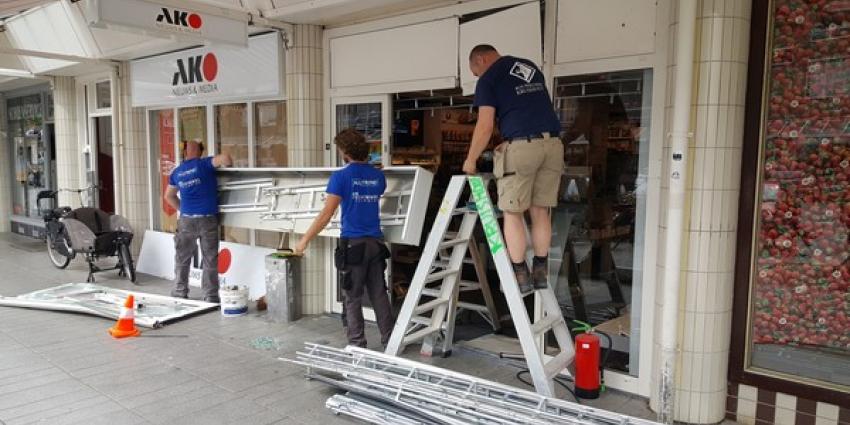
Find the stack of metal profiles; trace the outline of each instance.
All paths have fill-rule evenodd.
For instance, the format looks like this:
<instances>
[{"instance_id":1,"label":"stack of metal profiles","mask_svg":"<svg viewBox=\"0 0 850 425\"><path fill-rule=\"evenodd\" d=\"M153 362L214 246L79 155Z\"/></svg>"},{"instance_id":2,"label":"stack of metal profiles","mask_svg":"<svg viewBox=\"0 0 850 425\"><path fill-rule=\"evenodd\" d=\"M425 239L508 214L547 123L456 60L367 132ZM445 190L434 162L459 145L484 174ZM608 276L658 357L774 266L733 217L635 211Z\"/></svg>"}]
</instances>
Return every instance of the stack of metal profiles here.
<instances>
[{"instance_id":1,"label":"stack of metal profiles","mask_svg":"<svg viewBox=\"0 0 850 425\"><path fill-rule=\"evenodd\" d=\"M541 396L533 392L381 353L351 346L341 349L306 342L304 351L296 352L296 359L280 359L307 367L307 378L319 380L349 393L331 397L325 405L335 413L347 415L374 424L605 424L636 425L650 424L654 422L589 407L563 400Z\"/></svg>"}]
</instances>

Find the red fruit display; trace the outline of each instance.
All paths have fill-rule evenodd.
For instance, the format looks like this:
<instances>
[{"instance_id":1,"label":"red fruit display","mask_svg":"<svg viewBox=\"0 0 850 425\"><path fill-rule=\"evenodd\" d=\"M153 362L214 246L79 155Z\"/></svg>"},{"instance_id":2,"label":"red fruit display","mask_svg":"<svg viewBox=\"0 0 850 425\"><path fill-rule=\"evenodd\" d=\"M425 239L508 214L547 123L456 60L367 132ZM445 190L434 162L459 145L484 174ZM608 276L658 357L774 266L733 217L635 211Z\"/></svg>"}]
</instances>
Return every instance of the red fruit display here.
<instances>
[{"instance_id":1,"label":"red fruit display","mask_svg":"<svg viewBox=\"0 0 850 425\"><path fill-rule=\"evenodd\" d=\"M850 11L845 0L775 0L772 49L766 104L767 110L764 133L759 224L755 252L756 258L752 298L753 308L753 343L821 347L850 352L850 191Z\"/></svg>"}]
</instances>

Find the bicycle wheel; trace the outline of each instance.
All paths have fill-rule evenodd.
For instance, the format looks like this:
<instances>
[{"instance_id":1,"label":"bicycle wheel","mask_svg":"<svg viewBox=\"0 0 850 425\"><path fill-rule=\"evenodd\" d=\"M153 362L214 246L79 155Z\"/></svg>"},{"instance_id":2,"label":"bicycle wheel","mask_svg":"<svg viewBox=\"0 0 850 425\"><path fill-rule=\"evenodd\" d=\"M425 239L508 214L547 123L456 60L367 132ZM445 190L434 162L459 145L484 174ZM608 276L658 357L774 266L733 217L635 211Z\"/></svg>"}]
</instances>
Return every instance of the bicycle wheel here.
<instances>
[{"instance_id":1,"label":"bicycle wheel","mask_svg":"<svg viewBox=\"0 0 850 425\"><path fill-rule=\"evenodd\" d=\"M65 253L70 252L70 248L68 246L66 238L60 234L58 241L54 235L48 232L46 236L47 252L52 264L59 269L63 269L67 267L72 259L74 255L66 255L61 252L63 247ZM56 244L65 244L62 248L57 248Z\"/></svg>"},{"instance_id":2,"label":"bicycle wheel","mask_svg":"<svg viewBox=\"0 0 850 425\"><path fill-rule=\"evenodd\" d=\"M118 253L124 274L131 282L136 283L136 278L135 269L130 249L128 244L124 243L119 244Z\"/></svg>"}]
</instances>

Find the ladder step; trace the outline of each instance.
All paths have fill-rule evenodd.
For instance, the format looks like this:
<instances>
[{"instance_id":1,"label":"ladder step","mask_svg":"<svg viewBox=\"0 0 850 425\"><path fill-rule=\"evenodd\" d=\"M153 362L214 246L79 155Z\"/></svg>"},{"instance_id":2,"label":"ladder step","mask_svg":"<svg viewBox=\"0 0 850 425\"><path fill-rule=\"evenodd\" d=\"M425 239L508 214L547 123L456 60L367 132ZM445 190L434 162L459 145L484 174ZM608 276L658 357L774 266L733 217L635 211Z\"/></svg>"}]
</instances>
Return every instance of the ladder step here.
<instances>
[{"instance_id":1,"label":"ladder step","mask_svg":"<svg viewBox=\"0 0 850 425\"><path fill-rule=\"evenodd\" d=\"M423 284L434 282L459 273L459 270L455 269L448 269L450 270L445 270L425 276L427 277L424 280Z\"/></svg>"},{"instance_id":2,"label":"ladder step","mask_svg":"<svg viewBox=\"0 0 850 425\"><path fill-rule=\"evenodd\" d=\"M532 325L531 330L534 335L538 335L547 331L552 328L554 324L562 320L562 316L558 315L547 315L542 318Z\"/></svg>"},{"instance_id":3,"label":"ladder step","mask_svg":"<svg viewBox=\"0 0 850 425\"><path fill-rule=\"evenodd\" d=\"M481 285L480 282L470 281L466 280L462 280L459 282L461 286L459 291L476 291L481 289Z\"/></svg>"},{"instance_id":4,"label":"ladder step","mask_svg":"<svg viewBox=\"0 0 850 425\"><path fill-rule=\"evenodd\" d=\"M430 311L439 306L447 303L450 301L447 299L443 299L437 298L427 302L418 306L414 310L414 315L418 315L422 313Z\"/></svg>"},{"instance_id":5,"label":"ladder step","mask_svg":"<svg viewBox=\"0 0 850 425\"><path fill-rule=\"evenodd\" d=\"M403 344L401 345L406 345L411 344L426 337L439 330L439 328L433 328L429 326L425 328L411 334L407 336L403 339Z\"/></svg>"},{"instance_id":6,"label":"ladder step","mask_svg":"<svg viewBox=\"0 0 850 425\"><path fill-rule=\"evenodd\" d=\"M458 302L458 308L474 311L486 313L490 314L489 313L487 306L465 302Z\"/></svg>"},{"instance_id":7,"label":"ladder step","mask_svg":"<svg viewBox=\"0 0 850 425\"><path fill-rule=\"evenodd\" d=\"M411 322L419 325L430 326L431 324L431 319L430 317L420 316L414 316L411 318Z\"/></svg>"},{"instance_id":8,"label":"ladder step","mask_svg":"<svg viewBox=\"0 0 850 425\"><path fill-rule=\"evenodd\" d=\"M556 376L569 366L569 364L572 360L572 356L570 352L566 351L562 351L555 357L545 364L544 368L547 379L551 379Z\"/></svg>"},{"instance_id":9,"label":"ladder step","mask_svg":"<svg viewBox=\"0 0 850 425\"><path fill-rule=\"evenodd\" d=\"M426 296L433 297L439 297L440 295L441 290L437 289L429 288L426 288L422 289L421 294Z\"/></svg>"},{"instance_id":10,"label":"ladder step","mask_svg":"<svg viewBox=\"0 0 850 425\"><path fill-rule=\"evenodd\" d=\"M439 249L443 249L463 244L468 242L470 240L466 239L451 239L453 240L448 240L443 242L439 244Z\"/></svg>"}]
</instances>

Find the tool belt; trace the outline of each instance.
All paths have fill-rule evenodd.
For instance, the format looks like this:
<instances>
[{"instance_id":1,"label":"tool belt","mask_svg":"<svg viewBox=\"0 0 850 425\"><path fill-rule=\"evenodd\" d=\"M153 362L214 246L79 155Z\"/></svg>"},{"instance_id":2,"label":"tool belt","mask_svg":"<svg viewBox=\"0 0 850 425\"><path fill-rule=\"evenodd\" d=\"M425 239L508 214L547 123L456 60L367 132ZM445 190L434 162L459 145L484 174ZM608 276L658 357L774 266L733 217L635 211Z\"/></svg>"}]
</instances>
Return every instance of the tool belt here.
<instances>
[{"instance_id":1,"label":"tool belt","mask_svg":"<svg viewBox=\"0 0 850 425\"><path fill-rule=\"evenodd\" d=\"M353 284L350 271L353 266L364 266L374 261L379 261L389 259L391 254L385 243L379 239L375 239L352 245L349 238L340 238L340 242L334 253L334 264L340 274L340 285L342 289L347 291L353 289ZM365 258L366 248L369 243L376 243L381 246L377 254L370 258Z\"/></svg>"}]
</instances>

